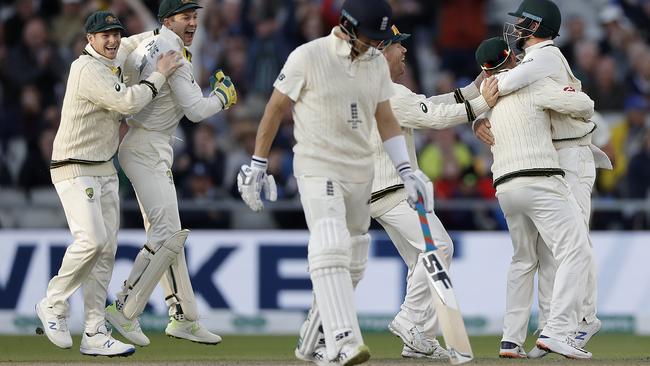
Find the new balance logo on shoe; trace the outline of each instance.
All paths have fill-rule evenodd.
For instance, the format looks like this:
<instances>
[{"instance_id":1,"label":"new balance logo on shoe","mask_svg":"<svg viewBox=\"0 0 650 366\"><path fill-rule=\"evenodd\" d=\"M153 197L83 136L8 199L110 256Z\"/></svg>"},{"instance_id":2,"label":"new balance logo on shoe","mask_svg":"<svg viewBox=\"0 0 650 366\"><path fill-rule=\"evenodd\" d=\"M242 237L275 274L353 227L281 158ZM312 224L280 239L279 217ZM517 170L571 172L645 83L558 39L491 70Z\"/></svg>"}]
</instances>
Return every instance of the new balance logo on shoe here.
<instances>
[{"instance_id":1,"label":"new balance logo on shoe","mask_svg":"<svg viewBox=\"0 0 650 366\"><path fill-rule=\"evenodd\" d=\"M108 340L104 343L104 347L109 348L111 348L115 342L115 341Z\"/></svg>"},{"instance_id":2,"label":"new balance logo on shoe","mask_svg":"<svg viewBox=\"0 0 650 366\"><path fill-rule=\"evenodd\" d=\"M56 330L57 323L52 321L49 321L48 323L49 325L49 329Z\"/></svg>"},{"instance_id":3,"label":"new balance logo on shoe","mask_svg":"<svg viewBox=\"0 0 650 366\"><path fill-rule=\"evenodd\" d=\"M578 340L585 340L585 336L589 333L582 331L578 331L576 336L575 339Z\"/></svg>"}]
</instances>

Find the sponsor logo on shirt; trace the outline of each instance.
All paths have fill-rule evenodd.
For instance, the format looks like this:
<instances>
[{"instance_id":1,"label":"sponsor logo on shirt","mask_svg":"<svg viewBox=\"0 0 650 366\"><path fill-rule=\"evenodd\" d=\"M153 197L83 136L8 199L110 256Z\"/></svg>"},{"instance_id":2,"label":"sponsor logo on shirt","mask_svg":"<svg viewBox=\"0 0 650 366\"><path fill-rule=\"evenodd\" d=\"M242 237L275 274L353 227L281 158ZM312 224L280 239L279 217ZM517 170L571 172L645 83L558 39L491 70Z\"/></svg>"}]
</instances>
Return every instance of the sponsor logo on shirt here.
<instances>
[{"instance_id":1,"label":"sponsor logo on shirt","mask_svg":"<svg viewBox=\"0 0 650 366\"><path fill-rule=\"evenodd\" d=\"M563 88L564 91L573 92L577 91L572 87L570 86L567 86Z\"/></svg>"},{"instance_id":2,"label":"sponsor logo on shirt","mask_svg":"<svg viewBox=\"0 0 650 366\"><path fill-rule=\"evenodd\" d=\"M425 103L421 102L420 105L420 107L423 113L427 113L428 112L428 108Z\"/></svg>"},{"instance_id":3,"label":"sponsor logo on shirt","mask_svg":"<svg viewBox=\"0 0 650 366\"><path fill-rule=\"evenodd\" d=\"M278 80L280 81L284 80L286 76L282 73L280 75L279 73Z\"/></svg>"}]
</instances>

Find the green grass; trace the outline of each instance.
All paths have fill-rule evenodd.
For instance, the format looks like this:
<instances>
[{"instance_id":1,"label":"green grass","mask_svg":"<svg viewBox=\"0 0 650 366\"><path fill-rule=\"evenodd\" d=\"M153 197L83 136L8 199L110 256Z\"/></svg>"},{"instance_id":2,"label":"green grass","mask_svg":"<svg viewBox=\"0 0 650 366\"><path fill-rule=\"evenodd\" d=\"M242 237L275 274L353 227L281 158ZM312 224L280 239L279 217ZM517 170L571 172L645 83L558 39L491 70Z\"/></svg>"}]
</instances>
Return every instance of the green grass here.
<instances>
[{"instance_id":1,"label":"green grass","mask_svg":"<svg viewBox=\"0 0 650 366\"><path fill-rule=\"evenodd\" d=\"M0 362L49 363L106 363L123 364L146 363L171 364L268 365L300 365L293 356L293 350L296 340L295 336L224 336L224 341L218 346L201 345L182 340L168 338L162 335L150 335L152 343L149 347L139 348L131 358L94 358L80 355L78 349L80 337L75 335L73 348L68 350L57 349L43 336L0 336ZM650 364L650 337L643 337L621 334L601 334L592 339L587 348L594 353L594 360L589 362L579 362L580 365L590 364L609 365L626 364L624 365ZM365 336L365 341L370 348L372 356L370 364L424 365L432 362L403 360L400 356L401 345L398 339L387 333L370 333ZM502 360L497 357L499 342L499 337L493 336L471 338L477 364L495 364L506 365L510 364L561 365L570 362L554 354L539 361ZM526 350L532 346L534 338L530 336Z\"/></svg>"}]
</instances>

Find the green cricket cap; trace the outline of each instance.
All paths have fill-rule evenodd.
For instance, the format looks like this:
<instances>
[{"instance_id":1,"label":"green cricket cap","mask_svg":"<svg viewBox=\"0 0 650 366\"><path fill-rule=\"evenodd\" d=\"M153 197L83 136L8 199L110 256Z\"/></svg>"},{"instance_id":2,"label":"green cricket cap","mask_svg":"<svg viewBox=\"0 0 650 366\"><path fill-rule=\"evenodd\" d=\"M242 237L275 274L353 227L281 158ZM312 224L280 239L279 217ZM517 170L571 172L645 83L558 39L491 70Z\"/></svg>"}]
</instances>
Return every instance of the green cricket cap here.
<instances>
[{"instance_id":1,"label":"green cricket cap","mask_svg":"<svg viewBox=\"0 0 650 366\"><path fill-rule=\"evenodd\" d=\"M124 31L124 27L119 20L115 15L107 11L96 11L89 16L86 20L85 25L85 29L86 33L96 33L114 29L119 29L120 31Z\"/></svg>"},{"instance_id":2,"label":"green cricket cap","mask_svg":"<svg viewBox=\"0 0 650 366\"><path fill-rule=\"evenodd\" d=\"M160 21L164 20L166 18L190 9L194 9L203 8L194 0L162 0L159 6L158 17Z\"/></svg>"},{"instance_id":3,"label":"green cricket cap","mask_svg":"<svg viewBox=\"0 0 650 366\"><path fill-rule=\"evenodd\" d=\"M484 70L488 71L496 69L505 63L509 58L511 51L505 40L499 37L494 37L485 40L480 44L475 54L477 64Z\"/></svg>"}]
</instances>

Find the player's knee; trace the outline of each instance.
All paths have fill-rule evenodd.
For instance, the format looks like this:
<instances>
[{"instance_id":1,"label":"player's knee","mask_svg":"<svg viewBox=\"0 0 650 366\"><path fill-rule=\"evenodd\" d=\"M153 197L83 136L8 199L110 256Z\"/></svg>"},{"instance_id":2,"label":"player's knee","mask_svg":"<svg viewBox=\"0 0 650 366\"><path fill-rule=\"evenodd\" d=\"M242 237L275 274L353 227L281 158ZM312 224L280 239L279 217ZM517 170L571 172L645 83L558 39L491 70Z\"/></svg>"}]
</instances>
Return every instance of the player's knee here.
<instances>
[{"instance_id":1,"label":"player's knee","mask_svg":"<svg viewBox=\"0 0 650 366\"><path fill-rule=\"evenodd\" d=\"M351 237L351 250L350 273L353 284L355 286L360 282L363 277L367 264L369 248L371 242L371 238L369 234L365 234L363 235Z\"/></svg>"},{"instance_id":2,"label":"player's knee","mask_svg":"<svg viewBox=\"0 0 650 366\"><path fill-rule=\"evenodd\" d=\"M343 221L339 219L329 218L325 218L316 221L312 226L312 231L310 236L308 261L310 271L313 271L324 268L341 267L349 268L350 264L350 238L349 233Z\"/></svg>"}]
</instances>

